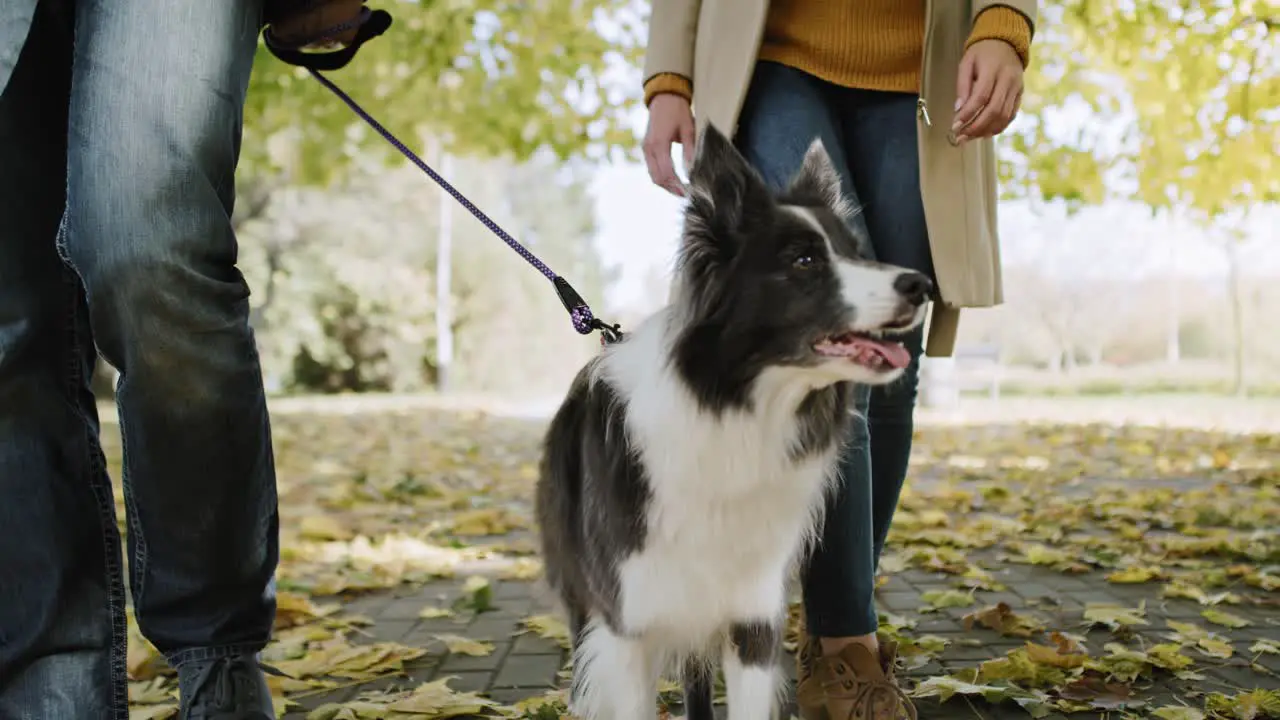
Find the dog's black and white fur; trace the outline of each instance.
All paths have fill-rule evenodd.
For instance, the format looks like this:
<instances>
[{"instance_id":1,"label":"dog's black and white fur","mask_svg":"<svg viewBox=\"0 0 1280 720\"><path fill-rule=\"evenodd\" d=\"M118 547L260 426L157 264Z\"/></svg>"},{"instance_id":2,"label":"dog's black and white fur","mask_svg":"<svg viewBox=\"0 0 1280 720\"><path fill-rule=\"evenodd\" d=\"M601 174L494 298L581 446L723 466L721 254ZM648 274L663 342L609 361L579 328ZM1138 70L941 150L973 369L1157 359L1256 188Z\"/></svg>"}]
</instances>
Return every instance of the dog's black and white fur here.
<instances>
[{"instance_id":1,"label":"dog's black and white fur","mask_svg":"<svg viewBox=\"0 0 1280 720\"><path fill-rule=\"evenodd\" d=\"M852 413L852 383L887 384L901 375L908 353L887 335L912 329L922 321L930 283L922 274L867 261L866 242L851 233L836 171L820 142L815 141L787 191L774 194L724 136L712 128L703 133L693 168L672 302L582 369L549 428L536 498L548 582L567 606L575 650L570 712L583 719L653 719L657 681L665 667L683 667L689 720L710 719L713 659L723 657L730 719L766 720L775 714L781 684L779 656L788 572L816 533Z\"/></svg>"}]
</instances>

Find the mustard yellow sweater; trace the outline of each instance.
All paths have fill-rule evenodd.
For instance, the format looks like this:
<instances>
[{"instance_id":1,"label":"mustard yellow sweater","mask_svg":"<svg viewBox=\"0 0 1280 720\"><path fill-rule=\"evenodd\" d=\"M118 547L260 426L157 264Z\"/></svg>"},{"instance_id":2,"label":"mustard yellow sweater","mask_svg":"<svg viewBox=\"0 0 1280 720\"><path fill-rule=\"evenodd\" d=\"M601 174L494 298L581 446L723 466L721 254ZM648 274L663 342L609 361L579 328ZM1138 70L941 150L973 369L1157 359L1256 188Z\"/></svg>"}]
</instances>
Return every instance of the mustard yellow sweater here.
<instances>
[{"instance_id":1,"label":"mustard yellow sweater","mask_svg":"<svg viewBox=\"0 0 1280 720\"><path fill-rule=\"evenodd\" d=\"M884 91L919 92L925 25L925 0L771 0L759 58L785 64L840 86ZM1010 43L1026 66L1031 36L1029 22L1019 11L998 5L978 15L965 46L987 39L998 39ZM643 89L646 106L658 93L673 93L692 100L691 80L680 75L660 74L648 79Z\"/></svg>"}]
</instances>

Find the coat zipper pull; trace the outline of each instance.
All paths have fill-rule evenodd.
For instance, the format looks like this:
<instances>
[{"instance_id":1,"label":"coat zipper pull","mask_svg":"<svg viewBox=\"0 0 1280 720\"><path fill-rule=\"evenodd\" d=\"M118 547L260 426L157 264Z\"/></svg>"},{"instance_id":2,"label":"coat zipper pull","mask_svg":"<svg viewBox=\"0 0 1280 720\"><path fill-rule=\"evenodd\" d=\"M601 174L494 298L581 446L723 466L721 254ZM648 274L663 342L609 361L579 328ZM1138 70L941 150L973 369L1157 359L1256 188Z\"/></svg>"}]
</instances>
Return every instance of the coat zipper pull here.
<instances>
[{"instance_id":1,"label":"coat zipper pull","mask_svg":"<svg viewBox=\"0 0 1280 720\"><path fill-rule=\"evenodd\" d=\"M932 126L931 120L928 112L926 99L920 97L917 102L918 116L922 118L925 124L930 127Z\"/></svg>"}]
</instances>

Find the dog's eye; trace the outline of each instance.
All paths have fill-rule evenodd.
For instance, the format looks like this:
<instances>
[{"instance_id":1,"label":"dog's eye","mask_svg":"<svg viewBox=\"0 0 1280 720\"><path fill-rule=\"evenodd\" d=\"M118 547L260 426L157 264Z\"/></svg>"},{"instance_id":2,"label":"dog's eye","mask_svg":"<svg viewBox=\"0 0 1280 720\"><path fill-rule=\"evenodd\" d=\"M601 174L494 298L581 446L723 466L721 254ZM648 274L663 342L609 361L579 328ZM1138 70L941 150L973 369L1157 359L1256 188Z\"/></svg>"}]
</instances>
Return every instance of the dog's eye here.
<instances>
[{"instance_id":1,"label":"dog's eye","mask_svg":"<svg viewBox=\"0 0 1280 720\"><path fill-rule=\"evenodd\" d=\"M815 258L811 255L800 255L793 260L793 267L796 269L804 270L812 268L816 263Z\"/></svg>"}]
</instances>

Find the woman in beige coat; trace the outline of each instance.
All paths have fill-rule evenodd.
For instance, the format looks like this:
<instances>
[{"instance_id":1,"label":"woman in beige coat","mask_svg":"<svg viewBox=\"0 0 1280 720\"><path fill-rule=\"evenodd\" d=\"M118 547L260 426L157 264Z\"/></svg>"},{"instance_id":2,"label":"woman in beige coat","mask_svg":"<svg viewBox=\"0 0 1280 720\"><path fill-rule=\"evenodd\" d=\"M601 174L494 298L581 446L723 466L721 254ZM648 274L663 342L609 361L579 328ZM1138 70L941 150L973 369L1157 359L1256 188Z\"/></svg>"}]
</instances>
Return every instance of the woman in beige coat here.
<instances>
[{"instance_id":1,"label":"woman in beige coat","mask_svg":"<svg viewBox=\"0 0 1280 720\"><path fill-rule=\"evenodd\" d=\"M687 165L692 159L696 127L712 123L731 137L768 183L780 186L794 173L812 139L820 136L842 172L845 192L863 210L852 221L854 231L868 238L879 260L919 270L933 277L938 291L929 319L928 355L951 355L960 307L992 306L1002 301L996 228L996 177L991 138L1004 130L1017 113L1036 15L1036 0L653 0L644 93L650 115L644 150L652 181L676 195L684 195L671 158L672 144L681 143ZM808 560L802 577L807 634L799 655L798 703L804 720L912 716L916 713L893 676L894 648L878 639L873 592L877 564L906 474L910 452L919 361L926 344L922 331L907 341L914 358L903 383L862 393L859 404L865 412L841 465L841 488L829 504L822 542Z\"/></svg>"}]
</instances>

